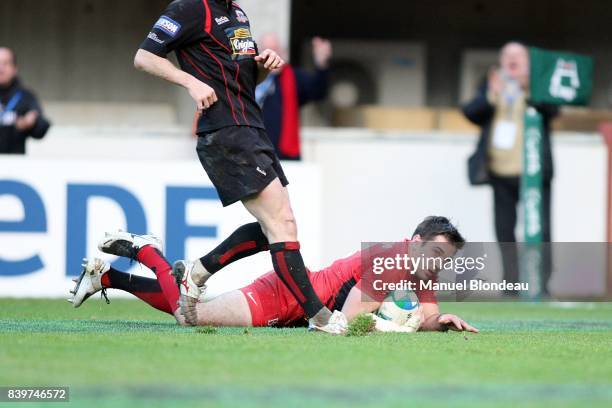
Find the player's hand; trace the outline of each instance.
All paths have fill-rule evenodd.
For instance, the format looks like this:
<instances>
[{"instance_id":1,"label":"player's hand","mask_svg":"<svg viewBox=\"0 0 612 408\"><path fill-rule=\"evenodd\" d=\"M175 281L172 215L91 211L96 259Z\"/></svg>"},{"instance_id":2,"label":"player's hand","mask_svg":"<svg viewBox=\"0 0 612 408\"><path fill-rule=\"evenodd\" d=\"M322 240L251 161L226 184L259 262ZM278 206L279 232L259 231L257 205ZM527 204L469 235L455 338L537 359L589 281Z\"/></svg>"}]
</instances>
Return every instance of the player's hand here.
<instances>
[{"instance_id":1,"label":"player's hand","mask_svg":"<svg viewBox=\"0 0 612 408\"><path fill-rule=\"evenodd\" d=\"M26 115L18 117L15 122L15 126L18 131L22 132L30 130L34 127L39 115L37 111L29 111Z\"/></svg>"},{"instance_id":2,"label":"player's hand","mask_svg":"<svg viewBox=\"0 0 612 408\"><path fill-rule=\"evenodd\" d=\"M218 99L215 92L213 88L198 80L194 80L188 88L189 93L196 103L197 108L199 112L207 109L215 103Z\"/></svg>"},{"instance_id":3,"label":"player's hand","mask_svg":"<svg viewBox=\"0 0 612 408\"><path fill-rule=\"evenodd\" d=\"M417 331L414 327L402 326L397 324L392 321L383 319L375 314L371 313L367 315L371 316L375 323L374 330L378 332L389 333L413 333Z\"/></svg>"},{"instance_id":4,"label":"player's hand","mask_svg":"<svg viewBox=\"0 0 612 408\"><path fill-rule=\"evenodd\" d=\"M480 331L457 316L452 314L443 314L438 317L438 323L447 326L450 330L459 331L466 331L474 333L478 333Z\"/></svg>"},{"instance_id":5,"label":"player's hand","mask_svg":"<svg viewBox=\"0 0 612 408\"><path fill-rule=\"evenodd\" d=\"M284 60L274 51L270 49L266 49L257 56L255 57L255 61L265 68L267 70L271 71L279 69L285 64Z\"/></svg>"}]
</instances>

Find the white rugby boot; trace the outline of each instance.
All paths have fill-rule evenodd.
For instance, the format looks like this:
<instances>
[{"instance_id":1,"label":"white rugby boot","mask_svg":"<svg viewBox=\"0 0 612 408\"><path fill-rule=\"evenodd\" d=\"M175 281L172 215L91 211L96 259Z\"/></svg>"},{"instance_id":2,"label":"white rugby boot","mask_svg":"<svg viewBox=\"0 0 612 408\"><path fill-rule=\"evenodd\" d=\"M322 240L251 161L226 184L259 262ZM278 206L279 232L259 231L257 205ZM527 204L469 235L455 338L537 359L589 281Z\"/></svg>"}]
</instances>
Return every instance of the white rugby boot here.
<instances>
[{"instance_id":1,"label":"white rugby boot","mask_svg":"<svg viewBox=\"0 0 612 408\"><path fill-rule=\"evenodd\" d=\"M108 304L109 302L105 288L103 288L101 281L101 276L110 270L110 265L102 260L97 258L90 260L84 259L83 269L79 277L73 280L76 284L74 289L70 292L73 296L67 300L76 308L77 308L92 295L100 291Z\"/></svg>"},{"instance_id":2,"label":"white rugby boot","mask_svg":"<svg viewBox=\"0 0 612 408\"><path fill-rule=\"evenodd\" d=\"M122 231L112 232L113 233L106 232L104 238L99 242L98 246L99 250L105 253L135 260L138 252L141 248L148 245L152 246L161 252L163 252L163 245L161 239L152 235L140 235Z\"/></svg>"}]
</instances>

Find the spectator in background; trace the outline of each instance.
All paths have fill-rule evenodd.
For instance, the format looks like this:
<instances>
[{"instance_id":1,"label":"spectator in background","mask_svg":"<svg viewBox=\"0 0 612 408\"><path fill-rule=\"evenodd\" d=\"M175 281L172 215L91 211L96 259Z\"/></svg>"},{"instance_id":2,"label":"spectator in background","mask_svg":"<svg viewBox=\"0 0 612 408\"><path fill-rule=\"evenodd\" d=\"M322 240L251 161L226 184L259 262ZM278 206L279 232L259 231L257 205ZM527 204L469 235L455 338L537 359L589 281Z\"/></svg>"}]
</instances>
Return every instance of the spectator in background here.
<instances>
[{"instance_id":1,"label":"spectator in background","mask_svg":"<svg viewBox=\"0 0 612 408\"><path fill-rule=\"evenodd\" d=\"M543 138L543 242L551 242L551 183L553 175L553 165L550 134L550 122L558 113L557 107L549 105L534 105L529 103L529 53L525 46L516 42L510 42L503 47L500 54L499 67L492 68L487 81L479 89L475 98L463 107L463 113L472 122L482 129L476 152L469 159L469 171L470 181L473 185L490 184L493 188L495 227L498 243L516 243L515 230L517 222L517 206L520 194L520 177L522 173L524 114L528 106L534 106L543 116L544 127ZM519 282L518 259L515 245L503 245L501 249L503 258L504 278L510 282ZM551 261L550 251L545 250L543 263L544 277L544 288L550 275Z\"/></svg>"},{"instance_id":2,"label":"spectator in background","mask_svg":"<svg viewBox=\"0 0 612 408\"><path fill-rule=\"evenodd\" d=\"M12 49L5 47L0 47L0 153L17 154L25 154L26 138L31 137L42 140L51 125L44 117L42 111L35 95L29 91L23 88L17 76L17 67L16 54Z\"/></svg>"},{"instance_id":3,"label":"spectator in background","mask_svg":"<svg viewBox=\"0 0 612 408\"><path fill-rule=\"evenodd\" d=\"M286 64L279 71L271 73L256 89L256 98L258 103L262 108L266 130L280 158L284 160L299 160L301 156L300 145L300 107L309 102L323 100L326 96L328 88L329 61L332 55L332 47L330 42L316 36L312 41L313 57L315 68L313 72L308 72L304 69ZM258 45L260 49L272 49L287 61L287 52L281 47L278 35L269 32L261 38Z\"/></svg>"}]
</instances>

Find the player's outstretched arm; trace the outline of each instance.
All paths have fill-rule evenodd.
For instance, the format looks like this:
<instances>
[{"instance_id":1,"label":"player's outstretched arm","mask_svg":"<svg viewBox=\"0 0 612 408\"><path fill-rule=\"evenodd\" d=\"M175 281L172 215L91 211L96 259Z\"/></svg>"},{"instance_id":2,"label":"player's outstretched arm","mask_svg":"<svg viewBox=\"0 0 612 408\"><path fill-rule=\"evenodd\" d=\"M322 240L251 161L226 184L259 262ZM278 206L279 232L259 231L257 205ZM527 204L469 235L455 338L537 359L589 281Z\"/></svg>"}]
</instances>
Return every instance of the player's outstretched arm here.
<instances>
[{"instance_id":1,"label":"player's outstretched arm","mask_svg":"<svg viewBox=\"0 0 612 408\"><path fill-rule=\"evenodd\" d=\"M134 60L134 66L138 69L187 89L196 103L198 110L207 109L218 100L213 88L205 84L190 74L179 69L166 58L161 57L143 49L139 49L136 54Z\"/></svg>"},{"instance_id":2,"label":"player's outstretched arm","mask_svg":"<svg viewBox=\"0 0 612 408\"><path fill-rule=\"evenodd\" d=\"M358 287L353 287L349 293L345 302L342 308L342 312L346 317L349 322L359 315L365 313L375 312L380 306L381 302L378 302L372 299L361 291Z\"/></svg>"}]
</instances>

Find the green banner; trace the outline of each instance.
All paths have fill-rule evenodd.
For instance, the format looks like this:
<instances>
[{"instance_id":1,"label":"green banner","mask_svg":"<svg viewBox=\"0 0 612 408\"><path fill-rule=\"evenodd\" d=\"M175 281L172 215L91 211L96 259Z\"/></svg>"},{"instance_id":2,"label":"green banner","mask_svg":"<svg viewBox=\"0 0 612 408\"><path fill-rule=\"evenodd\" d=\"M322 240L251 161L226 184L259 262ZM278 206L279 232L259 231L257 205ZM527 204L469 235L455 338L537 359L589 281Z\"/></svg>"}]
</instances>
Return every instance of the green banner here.
<instances>
[{"instance_id":1,"label":"green banner","mask_svg":"<svg viewBox=\"0 0 612 408\"><path fill-rule=\"evenodd\" d=\"M524 136L523 169L520 188L524 229L524 244L519 253L519 272L520 280L529 284L529 292L521 292L523 297L538 299L543 291L542 221L543 209L543 117L534 107L527 107L524 119ZM593 84L593 61L590 57L571 53L550 51L532 47L528 50L530 54L530 104L577 105L588 105L591 96Z\"/></svg>"},{"instance_id":2,"label":"green banner","mask_svg":"<svg viewBox=\"0 0 612 408\"><path fill-rule=\"evenodd\" d=\"M521 198L524 226L524 239L525 243L520 252L520 280L529 284L529 292L522 292L523 297L538 298L542 291L542 248L543 180L543 122L542 115L532 107L528 107L524 119L524 137L523 170L521 181Z\"/></svg>"},{"instance_id":3,"label":"green banner","mask_svg":"<svg viewBox=\"0 0 612 408\"><path fill-rule=\"evenodd\" d=\"M542 208L543 162L542 158L543 154L543 122L541 114L536 111L533 107L529 107L525 114L525 118L523 169L521 184L521 190L524 215L525 229L525 242L530 243L539 243L542 239Z\"/></svg>"},{"instance_id":4,"label":"green banner","mask_svg":"<svg viewBox=\"0 0 612 408\"><path fill-rule=\"evenodd\" d=\"M545 103L557 105L588 105L591 96L593 84L593 59L587 56L572 53L551 51L532 47L529 49L530 55L530 98L533 103Z\"/></svg>"}]
</instances>

